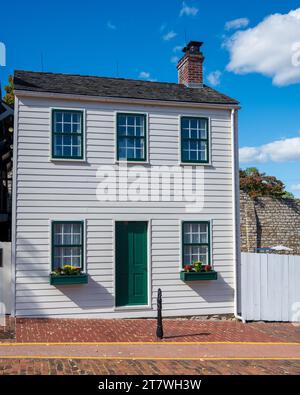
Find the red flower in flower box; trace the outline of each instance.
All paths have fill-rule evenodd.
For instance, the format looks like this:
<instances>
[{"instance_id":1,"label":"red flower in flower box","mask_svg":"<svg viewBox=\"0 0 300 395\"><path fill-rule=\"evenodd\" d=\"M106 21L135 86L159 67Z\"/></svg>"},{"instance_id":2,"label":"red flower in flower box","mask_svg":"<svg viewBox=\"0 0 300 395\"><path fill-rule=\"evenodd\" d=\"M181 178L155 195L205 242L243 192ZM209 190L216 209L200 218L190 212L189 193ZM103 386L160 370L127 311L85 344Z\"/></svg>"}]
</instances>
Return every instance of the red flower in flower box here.
<instances>
[{"instance_id":1,"label":"red flower in flower box","mask_svg":"<svg viewBox=\"0 0 300 395\"><path fill-rule=\"evenodd\" d=\"M184 269L185 272L189 272L192 271L192 266L190 265L185 265L183 269Z\"/></svg>"},{"instance_id":2,"label":"red flower in flower box","mask_svg":"<svg viewBox=\"0 0 300 395\"><path fill-rule=\"evenodd\" d=\"M208 272L212 270L212 269L211 265L205 265L204 268L205 272Z\"/></svg>"}]
</instances>

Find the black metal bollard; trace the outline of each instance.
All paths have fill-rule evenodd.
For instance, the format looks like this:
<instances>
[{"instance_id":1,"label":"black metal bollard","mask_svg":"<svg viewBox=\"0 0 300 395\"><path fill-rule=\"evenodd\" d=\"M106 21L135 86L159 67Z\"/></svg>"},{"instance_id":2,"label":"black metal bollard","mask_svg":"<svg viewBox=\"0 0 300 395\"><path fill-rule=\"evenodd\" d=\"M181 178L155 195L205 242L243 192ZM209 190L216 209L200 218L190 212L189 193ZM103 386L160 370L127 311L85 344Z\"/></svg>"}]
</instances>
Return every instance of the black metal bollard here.
<instances>
[{"instance_id":1,"label":"black metal bollard","mask_svg":"<svg viewBox=\"0 0 300 395\"><path fill-rule=\"evenodd\" d=\"M162 313L162 292L160 288L158 289L157 302L157 327L156 334L157 338L162 339L163 337L163 332Z\"/></svg>"}]
</instances>

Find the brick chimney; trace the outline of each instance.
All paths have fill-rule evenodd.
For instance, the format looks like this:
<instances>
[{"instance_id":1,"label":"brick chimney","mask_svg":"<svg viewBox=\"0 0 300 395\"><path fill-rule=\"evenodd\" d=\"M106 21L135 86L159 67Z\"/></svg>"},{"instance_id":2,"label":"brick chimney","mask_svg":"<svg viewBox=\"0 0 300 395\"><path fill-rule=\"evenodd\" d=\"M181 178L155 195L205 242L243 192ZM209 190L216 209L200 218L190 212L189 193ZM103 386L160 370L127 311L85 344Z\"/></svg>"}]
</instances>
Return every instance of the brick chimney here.
<instances>
[{"instance_id":1,"label":"brick chimney","mask_svg":"<svg viewBox=\"0 0 300 395\"><path fill-rule=\"evenodd\" d=\"M203 43L195 41L190 41L189 44L182 50L185 54L179 61L177 65L178 75L178 82L192 88L198 88L203 87L203 67L204 57L200 49Z\"/></svg>"}]
</instances>

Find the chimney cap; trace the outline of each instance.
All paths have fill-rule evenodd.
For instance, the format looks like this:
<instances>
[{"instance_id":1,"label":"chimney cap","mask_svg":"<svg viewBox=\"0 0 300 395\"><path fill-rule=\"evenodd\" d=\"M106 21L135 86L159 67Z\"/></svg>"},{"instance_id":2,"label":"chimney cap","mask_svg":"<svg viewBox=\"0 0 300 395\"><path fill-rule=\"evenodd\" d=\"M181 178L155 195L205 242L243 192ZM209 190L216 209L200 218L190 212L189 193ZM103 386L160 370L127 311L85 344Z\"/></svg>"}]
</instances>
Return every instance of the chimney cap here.
<instances>
[{"instance_id":1,"label":"chimney cap","mask_svg":"<svg viewBox=\"0 0 300 395\"><path fill-rule=\"evenodd\" d=\"M202 46L203 42L197 41L191 41L185 46L182 51L185 53L187 52L194 53L200 53L200 47Z\"/></svg>"}]
</instances>

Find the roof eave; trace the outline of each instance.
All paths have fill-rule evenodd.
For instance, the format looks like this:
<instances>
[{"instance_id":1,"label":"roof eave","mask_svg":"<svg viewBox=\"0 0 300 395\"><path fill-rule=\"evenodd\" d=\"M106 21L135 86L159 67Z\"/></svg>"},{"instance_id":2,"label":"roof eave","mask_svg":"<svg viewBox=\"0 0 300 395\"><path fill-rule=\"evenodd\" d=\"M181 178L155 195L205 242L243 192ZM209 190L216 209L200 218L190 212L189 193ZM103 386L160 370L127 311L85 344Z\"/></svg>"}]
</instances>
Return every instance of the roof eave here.
<instances>
[{"instance_id":1,"label":"roof eave","mask_svg":"<svg viewBox=\"0 0 300 395\"><path fill-rule=\"evenodd\" d=\"M141 104L152 105L157 104L155 105L167 106L199 108L200 107L208 108L231 109L239 109L241 108L239 104L231 103L215 103L197 102L177 101L173 101L154 99L136 99L132 98L112 97L97 96L79 95L68 94L48 92L34 91L15 89L14 93L18 97L34 97L47 98L54 99L54 98L67 100L74 101L90 101L95 102L118 103Z\"/></svg>"}]
</instances>

